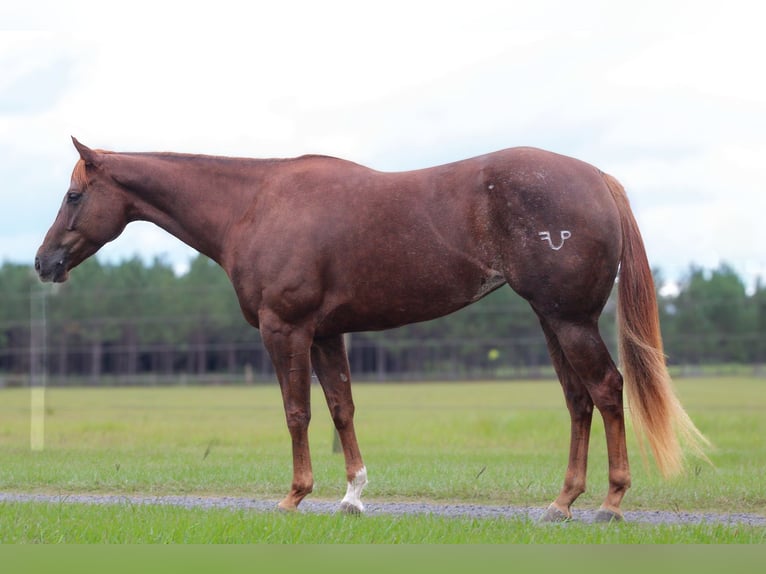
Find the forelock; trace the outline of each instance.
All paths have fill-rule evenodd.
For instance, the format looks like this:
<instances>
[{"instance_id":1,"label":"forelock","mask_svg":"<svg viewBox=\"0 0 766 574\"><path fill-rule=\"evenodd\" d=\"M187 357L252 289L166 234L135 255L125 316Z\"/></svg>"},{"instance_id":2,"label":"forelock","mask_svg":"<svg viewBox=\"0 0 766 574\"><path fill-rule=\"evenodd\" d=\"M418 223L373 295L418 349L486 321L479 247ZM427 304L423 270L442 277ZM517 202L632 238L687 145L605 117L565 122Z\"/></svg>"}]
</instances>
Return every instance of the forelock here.
<instances>
[{"instance_id":1,"label":"forelock","mask_svg":"<svg viewBox=\"0 0 766 574\"><path fill-rule=\"evenodd\" d=\"M81 187L86 187L88 184L88 179L87 175L86 164L84 160L80 159L76 164L73 171L72 178L74 183Z\"/></svg>"}]
</instances>

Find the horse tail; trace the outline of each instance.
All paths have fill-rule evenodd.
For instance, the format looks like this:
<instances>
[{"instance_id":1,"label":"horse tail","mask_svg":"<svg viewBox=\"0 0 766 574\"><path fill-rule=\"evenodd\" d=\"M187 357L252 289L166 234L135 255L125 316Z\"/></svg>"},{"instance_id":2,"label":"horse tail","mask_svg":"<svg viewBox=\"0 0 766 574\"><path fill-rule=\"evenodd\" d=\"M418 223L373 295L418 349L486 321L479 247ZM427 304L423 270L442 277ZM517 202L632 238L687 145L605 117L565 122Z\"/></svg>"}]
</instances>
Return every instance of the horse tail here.
<instances>
[{"instance_id":1,"label":"horse tail","mask_svg":"<svg viewBox=\"0 0 766 574\"><path fill-rule=\"evenodd\" d=\"M675 394L666 365L660 328L658 308L654 282L641 235L623 186L612 176L603 173L604 179L614 199L620 215L623 245L618 284L618 301L619 357L624 376L629 409L642 452L645 459L645 442L649 443L659 470L666 477L681 473L684 461L682 443L707 461L703 447L710 444L688 416Z\"/></svg>"}]
</instances>

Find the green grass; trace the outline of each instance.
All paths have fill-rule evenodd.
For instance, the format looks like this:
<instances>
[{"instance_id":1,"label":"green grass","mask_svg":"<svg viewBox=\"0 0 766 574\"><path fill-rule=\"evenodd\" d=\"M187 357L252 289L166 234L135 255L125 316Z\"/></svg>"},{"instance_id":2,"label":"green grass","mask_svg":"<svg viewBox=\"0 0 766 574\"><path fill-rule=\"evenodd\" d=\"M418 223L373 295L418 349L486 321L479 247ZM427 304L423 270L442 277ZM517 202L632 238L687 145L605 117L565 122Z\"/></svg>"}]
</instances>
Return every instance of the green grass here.
<instances>
[{"instance_id":1,"label":"green grass","mask_svg":"<svg viewBox=\"0 0 766 574\"><path fill-rule=\"evenodd\" d=\"M41 453L30 451L29 390L0 390L0 490L7 492L185 494L245 496L277 500L284 495L291 479L290 446L278 389L275 385L263 387L218 387L115 389L49 389L46 396L45 447ZM562 480L567 456L569 423L560 388L555 382L356 385L357 431L370 478L365 500L426 500L544 507L556 496ZM523 521L403 517L284 516L274 513L133 506L97 508L73 504L9 503L0 505L0 541L92 542L592 542L762 542L765 529L715 525L683 526L622 525L608 528L581 524L547 527ZM666 482L642 463L632 435L629 439L634 483L623 504L625 510L643 509L764 513L766 509L766 381L752 378L682 379L676 386L691 416L716 447L710 454L714 467L693 459L686 476ZM311 436L316 486L313 499L339 500L346 491L342 457L332 453L333 431L320 389L314 388ZM594 418L588 490L574 508L597 508L606 492L606 462L603 430L598 416Z\"/></svg>"},{"instance_id":2,"label":"green grass","mask_svg":"<svg viewBox=\"0 0 766 574\"><path fill-rule=\"evenodd\" d=\"M576 523L541 525L529 520L451 518L423 516L390 517L386 516L353 517L338 515L291 514L218 509L208 510L164 506L116 505L101 507L65 503L53 504L6 503L2 507L3 523L0 527L3 542L66 543L190 543L292 543L311 544L334 543L422 543L426 544L475 543L588 543L592 544L671 543L766 543L766 528L714 525L694 525L690 526L621 524L599 525Z\"/></svg>"}]
</instances>

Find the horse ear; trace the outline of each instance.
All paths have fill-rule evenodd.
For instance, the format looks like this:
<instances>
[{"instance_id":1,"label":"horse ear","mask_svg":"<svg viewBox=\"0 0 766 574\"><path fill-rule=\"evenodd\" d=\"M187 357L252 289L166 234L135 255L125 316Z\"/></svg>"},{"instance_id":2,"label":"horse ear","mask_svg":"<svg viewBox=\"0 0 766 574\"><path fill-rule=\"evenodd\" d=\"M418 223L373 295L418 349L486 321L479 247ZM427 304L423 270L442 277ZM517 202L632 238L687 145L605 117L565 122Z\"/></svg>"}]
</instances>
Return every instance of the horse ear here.
<instances>
[{"instance_id":1,"label":"horse ear","mask_svg":"<svg viewBox=\"0 0 766 574\"><path fill-rule=\"evenodd\" d=\"M78 152L82 160L88 165L95 166L98 162L99 156L98 152L93 150L81 143L72 135L72 140L74 145Z\"/></svg>"}]
</instances>

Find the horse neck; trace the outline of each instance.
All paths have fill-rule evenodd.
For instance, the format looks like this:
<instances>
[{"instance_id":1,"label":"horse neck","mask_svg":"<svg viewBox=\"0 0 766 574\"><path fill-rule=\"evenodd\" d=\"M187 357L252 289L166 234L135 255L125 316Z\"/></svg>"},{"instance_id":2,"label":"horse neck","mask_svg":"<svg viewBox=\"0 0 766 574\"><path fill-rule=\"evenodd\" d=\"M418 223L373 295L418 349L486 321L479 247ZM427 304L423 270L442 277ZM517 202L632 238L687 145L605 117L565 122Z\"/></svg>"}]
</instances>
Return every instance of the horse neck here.
<instances>
[{"instance_id":1,"label":"horse neck","mask_svg":"<svg viewBox=\"0 0 766 574\"><path fill-rule=\"evenodd\" d=\"M224 253L227 231L234 221L254 202L255 174L252 161L202 156L188 156L177 154L125 154L120 171L124 175L114 175L130 192L134 200L130 219L152 222L200 252L220 263L224 257Z\"/></svg>"}]
</instances>

